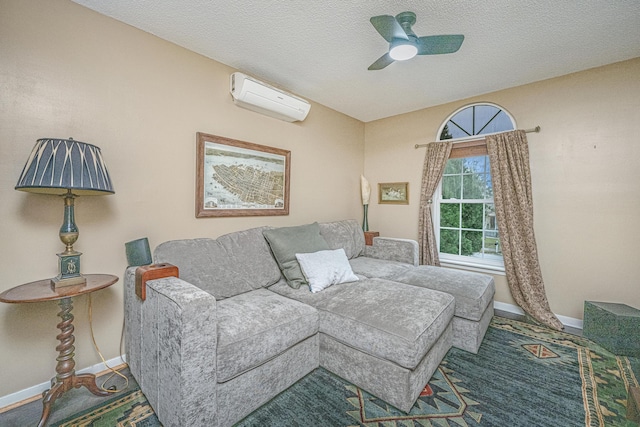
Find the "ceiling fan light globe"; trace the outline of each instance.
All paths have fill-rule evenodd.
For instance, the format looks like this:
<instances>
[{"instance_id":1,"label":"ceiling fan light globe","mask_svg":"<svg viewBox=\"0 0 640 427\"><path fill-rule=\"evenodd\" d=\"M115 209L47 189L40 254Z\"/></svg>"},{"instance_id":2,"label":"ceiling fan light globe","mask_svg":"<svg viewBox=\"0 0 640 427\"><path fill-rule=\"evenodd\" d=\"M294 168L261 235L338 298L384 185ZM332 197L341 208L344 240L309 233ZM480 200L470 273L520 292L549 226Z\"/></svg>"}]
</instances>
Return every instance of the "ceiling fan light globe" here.
<instances>
[{"instance_id":1,"label":"ceiling fan light globe","mask_svg":"<svg viewBox=\"0 0 640 427\"><path fill-rule=\"evenodd\" d=\"M393 43L389 51L389 54L391 58L397 61L402 61L410 59L416 56L418 49L414 44L405 42L399 43Z\"/></svg>"}]
</instances>

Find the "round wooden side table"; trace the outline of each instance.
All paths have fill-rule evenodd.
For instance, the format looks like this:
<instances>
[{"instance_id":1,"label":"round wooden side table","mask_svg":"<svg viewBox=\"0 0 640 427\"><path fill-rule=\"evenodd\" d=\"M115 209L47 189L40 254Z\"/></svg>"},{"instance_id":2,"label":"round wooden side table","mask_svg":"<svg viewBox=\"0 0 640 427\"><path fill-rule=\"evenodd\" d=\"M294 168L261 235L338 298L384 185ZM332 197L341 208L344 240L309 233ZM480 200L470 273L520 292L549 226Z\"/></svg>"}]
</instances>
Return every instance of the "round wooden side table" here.
<instances>
[{"instance_id":1,"label":"round wooden side table","mask_svg":"<svg viewBox=\"0 0 640 427\"><path fill-rule=\"evenodd\" d=\"M59 353L57 358L56 375L51 381L51 388L43 393L43 411L38 427L43 427L46 423L55 400L69 390L83 386L92 393L99 396L107 396L111 394L98 387L93 374L84 374L76 375L75 371L74 350L75 352L73 331L72 298L81 295L100 290L110 286L118 281L118 276L103 274L89 274L83 276L87 279L85 284L54 288L51 279L42 280L20 285L0 293L0 302L11 303L28 303L57 300L60 308L58 315L61 320L57 327L60 331L56 338L60 341L56 348Z\"/></svg>"}]
</instances>

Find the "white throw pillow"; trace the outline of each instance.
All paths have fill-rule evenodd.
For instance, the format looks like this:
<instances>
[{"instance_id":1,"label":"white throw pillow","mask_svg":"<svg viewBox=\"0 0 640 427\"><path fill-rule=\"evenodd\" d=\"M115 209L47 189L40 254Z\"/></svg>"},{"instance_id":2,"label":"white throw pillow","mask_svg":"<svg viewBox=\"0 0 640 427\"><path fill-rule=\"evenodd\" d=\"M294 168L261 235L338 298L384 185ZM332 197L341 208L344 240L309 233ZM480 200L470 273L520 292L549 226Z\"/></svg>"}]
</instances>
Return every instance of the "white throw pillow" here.
<instances>
[{"instance_id":1,"label":"white throw pillow","mask_svg":"<svg viewBox=\"0 0 640 427\"><path fill-rule=\"evenodd\" d=\"M308 282L311 292L316 293L332 285L346 282L359 281L358 277L353 273L344 249L340 248L335 250L324 250L312 253L297 253L295 254L302 271Z\"/></svg>"}]
</instances>

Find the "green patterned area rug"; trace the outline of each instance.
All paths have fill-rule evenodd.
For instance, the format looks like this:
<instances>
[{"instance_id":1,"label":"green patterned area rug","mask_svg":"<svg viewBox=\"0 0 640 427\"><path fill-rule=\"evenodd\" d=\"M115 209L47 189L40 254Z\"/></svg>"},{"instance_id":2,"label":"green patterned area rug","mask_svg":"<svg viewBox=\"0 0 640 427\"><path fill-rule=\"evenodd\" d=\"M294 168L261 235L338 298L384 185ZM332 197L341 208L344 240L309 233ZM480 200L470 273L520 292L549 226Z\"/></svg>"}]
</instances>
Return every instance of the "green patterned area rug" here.
<instances>
[{"instance_id":1,"label":"green patterned area rug","mask_svg":"<svg viewBox=\"0 0 640 427\"><path fill-rule=\"evenodd\" d=\"M587 339L541 327L499 317L494 317L479 353L475 355L456 349L450 350L409 414L404 413L321 368L315 371L241 421L237 426L319 426L414 427L423 426L445 427L502 426L506 427L633 426L638 424L625 419L627 386L638 386L640 359L617 357ZM141 392L136 389L126 394L59 423L54 426L118 426L155 427L160 425Z\"/></svg>"}]
</instances>

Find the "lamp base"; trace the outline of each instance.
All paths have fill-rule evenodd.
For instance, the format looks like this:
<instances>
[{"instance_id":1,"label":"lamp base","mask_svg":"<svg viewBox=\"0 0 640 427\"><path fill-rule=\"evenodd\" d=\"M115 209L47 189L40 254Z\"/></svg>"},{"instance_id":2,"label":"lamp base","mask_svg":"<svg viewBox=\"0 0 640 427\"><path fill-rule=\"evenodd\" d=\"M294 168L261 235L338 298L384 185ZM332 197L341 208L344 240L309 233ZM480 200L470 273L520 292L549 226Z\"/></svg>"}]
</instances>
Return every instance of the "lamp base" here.
<instances>
[{"instance_id":1,"label":"lamp base","mask_svg":"<svg viewBox=\"0 0 640 427\"><path fill-rule=\"evenodd\" d=\"M59 258L59 275L52 279L52 287L57 288L67 286L83 285L86 283L86 279L80 274L80 257L83 253L71 250L72 251L67 251L57 254Z\"/></svg>"}]
</instances>

